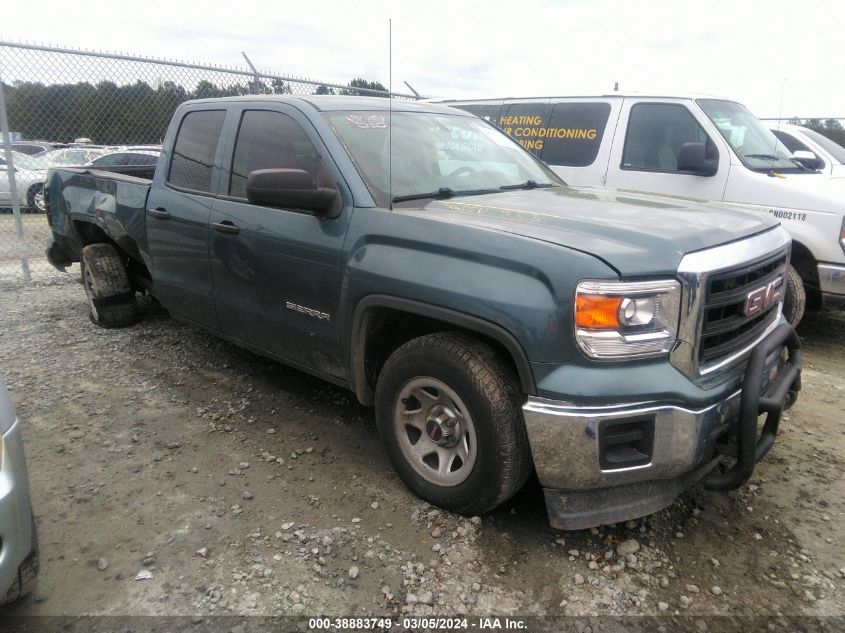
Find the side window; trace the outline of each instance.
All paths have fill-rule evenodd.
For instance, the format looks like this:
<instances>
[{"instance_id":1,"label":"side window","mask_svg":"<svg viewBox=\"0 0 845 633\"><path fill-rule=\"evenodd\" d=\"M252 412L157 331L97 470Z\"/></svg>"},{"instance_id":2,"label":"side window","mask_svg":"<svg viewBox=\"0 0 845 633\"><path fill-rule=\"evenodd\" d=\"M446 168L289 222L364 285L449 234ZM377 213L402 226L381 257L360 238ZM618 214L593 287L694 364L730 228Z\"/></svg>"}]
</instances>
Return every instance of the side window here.
<instances>
[{"instance_id":1,"label":"side window","mask_svg":"<svg viewBox=\"0 0 845 633\"><path fill-rule=\"evenodd\" d=\"M229 189L229 196L246 199L246 184L250 173L256 170L278 168L301 169L312 175L317 186L335 186L315 147L299 124L290 117L282 113L270 111L248 110L242 116L234 151Z\"/></svg>"},{"instance_id":2,"label":"side window","mask_svg":"<svg viewBox=\"0 0 845 633\"><path fill-rule=\"evenodd\" d=\"M126 165L139 166L139 165L144 166L156 165L159 157L151 154L130 154Z\"/></svg>"},{"instance_id":3,"label":"side window","mask_svg":"<svg viewBox=\"0 0 845 633\"><path fill-rule=\"evenodd\" d=\"M793 136L781 130L772 130L773 134L778 138L789 151L793 153L796 151L812 151L808 146Z\"/></svg>"},{"instance_id":4,"label":"side window","mask_svg":"<svg viewBox=\"0 0 845 633\"><path fill-rule=\"evenodd\" d=\"M611 110L610 103L562 103L555 105L549 120L542 157L545 162L551 165L582 167L591 165L596 159Z\"/></svg>"},{"instance_id":5,"label":"side window","mask_svg":"<svg viewBox=\"0 0 845 633\"><path fill-rule=\"evenodd\" d=\"M189 112L182 120L175 142L167 179L168 183L176 187L202 192L209 192L211 188L211 177L214 158L226 111L214 110Z\"/></svg>"},{"instance_id":6,"label":"side window","mask_svg":"<svg viewBox=\"0 0 845 633\"><path fill-rule=\"evenodd\" d=\"M637 104L631 108L622 159L621 169L669 172L677 172L678 155L684 143L705 143L707 148L707 158L717 158L717 148L686 107L678 104Z\"/></svg>"},{"instance_id":7,"label":"side window","mask_svg":"<svg viewBox=\"0 0 845 633\"><path fill-rule=\"evenodd\" d=\"M545 115L549 105L545 103L520 103L522 104L505 105L501 108L496 125L525 148L538 156L542 153L545 142L545 130L546 126Z\"/></svg>"}]
</instances>

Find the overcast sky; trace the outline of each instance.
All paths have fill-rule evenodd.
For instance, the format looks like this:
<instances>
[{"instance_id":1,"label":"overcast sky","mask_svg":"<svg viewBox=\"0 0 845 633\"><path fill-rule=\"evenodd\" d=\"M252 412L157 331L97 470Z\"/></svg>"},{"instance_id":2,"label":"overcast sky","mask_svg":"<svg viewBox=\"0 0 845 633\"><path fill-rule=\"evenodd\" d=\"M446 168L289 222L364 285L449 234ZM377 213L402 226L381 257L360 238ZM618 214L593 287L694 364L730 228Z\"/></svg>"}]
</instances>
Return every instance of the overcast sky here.
<instances>
[{"instance_id":1,"label":"overcast sky","mask_svg":"<svg viewBox=\"0 0 845 633\"><path fill-rule=\"evenodd\" d=\"M622 91L690 91L729 97L744 103L759 116L777 117L782 108L783 116L845 116L845 2L838 0L695 2L654 2L623 0L561 1L521 0L477 2L332 0L295 1L245 0L223 2L183 0L103 3L84 0L4 1L0 33L3 40L25 40L243 67L243 50L261 70L341 83L359 75L388 84L388 17L393 19L393 88L399 92L406 80L422 93L446 97L479 97L604 94L618 81Z\"/></svg>"}]
</instances>

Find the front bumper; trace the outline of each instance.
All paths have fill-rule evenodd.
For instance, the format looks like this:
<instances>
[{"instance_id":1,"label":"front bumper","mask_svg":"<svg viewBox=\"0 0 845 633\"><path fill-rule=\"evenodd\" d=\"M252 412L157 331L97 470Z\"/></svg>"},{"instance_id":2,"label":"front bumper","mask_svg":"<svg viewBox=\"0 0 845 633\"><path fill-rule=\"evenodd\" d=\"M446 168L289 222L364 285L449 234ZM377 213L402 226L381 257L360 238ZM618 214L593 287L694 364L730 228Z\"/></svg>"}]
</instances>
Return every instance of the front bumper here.
<instances>
[{"instance_id":1,"label":"front bumper","mask_svg":"<svg viewBox=\"0 0 845 633\"><path fill-rule=\"evenodd\" d=\"M28 479L19 422L16 420L2 438L2 456L0 463L0 595L5 596L7 591L17 579L19 568L35 548L35 542Z\"/></svg>"},{"instance_id":2,"label":"front bumper","mask_svg":"<svg viewBox=\"0 0 845 633\"><path fill-rule=\"evenodd\" d=\"M723 490L738 487L750 477L754 465L773 444L781 412L793 403L800 384L801 361L798 337L791 326L782 323L753 350L746 367L742 388L706 406L691 408L668 402L648 402L602 406L585 406L533 397L522 407L535 467L545 493L550 522L560 529L578 529L627 520L655 512L670 504L679 493L705 476L710 488ZM630 461L636 465L618 467L608 463L605 452L610 430L622 429L622 436L639 433L648 445L637 443L642 459ZM727 455L735 459L737 464L727 473L711 473ZM756 443L758 414L765 412L768 417L760 443ZM788 349L788 359L781 353L785 345Z\"/></svg>"}]
</instances>

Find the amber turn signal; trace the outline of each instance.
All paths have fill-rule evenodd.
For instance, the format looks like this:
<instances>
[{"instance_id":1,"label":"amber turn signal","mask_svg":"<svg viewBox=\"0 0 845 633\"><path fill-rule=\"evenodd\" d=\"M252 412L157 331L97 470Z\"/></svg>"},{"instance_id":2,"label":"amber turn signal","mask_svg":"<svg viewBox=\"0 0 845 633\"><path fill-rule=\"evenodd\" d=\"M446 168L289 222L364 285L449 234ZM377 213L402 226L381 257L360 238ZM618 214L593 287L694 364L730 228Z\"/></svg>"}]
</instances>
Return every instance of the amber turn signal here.
<instances>
[{"instance_id":1,"label":"amber turn signal","mask_svg":"<svg viewBox=\"0 0 845 633\"><path fill-rule=\"evenodd\" d=\"M576 299L576 325L581 328L598 329L618 329L620 325L618 314L623 297L612 297L597 295L577 294Z\"/></svg>"}]
</instances>

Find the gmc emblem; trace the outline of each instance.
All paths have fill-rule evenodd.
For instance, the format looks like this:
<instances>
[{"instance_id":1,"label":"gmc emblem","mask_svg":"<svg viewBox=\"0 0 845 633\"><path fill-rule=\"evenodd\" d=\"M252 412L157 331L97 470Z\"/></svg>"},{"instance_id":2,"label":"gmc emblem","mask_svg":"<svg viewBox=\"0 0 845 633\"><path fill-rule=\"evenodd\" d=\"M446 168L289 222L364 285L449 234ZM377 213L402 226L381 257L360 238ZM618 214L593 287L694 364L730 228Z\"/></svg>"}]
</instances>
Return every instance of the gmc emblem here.
<instances>
[{"instance_id":1,"label":"gmc emblem","mask_svg":"<svg viewBox=\"0 0 845 633\"><path fill-rule=\"evenodd\" d=\"M780 300L784 280L782 275L766 285L752 291L746 296L743 311L744 315L748 317L753 316L770 307Z\"/></svg>"}]
</instances>

